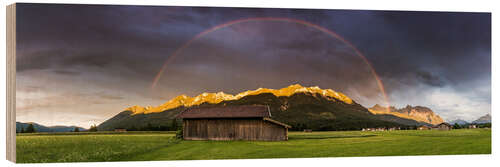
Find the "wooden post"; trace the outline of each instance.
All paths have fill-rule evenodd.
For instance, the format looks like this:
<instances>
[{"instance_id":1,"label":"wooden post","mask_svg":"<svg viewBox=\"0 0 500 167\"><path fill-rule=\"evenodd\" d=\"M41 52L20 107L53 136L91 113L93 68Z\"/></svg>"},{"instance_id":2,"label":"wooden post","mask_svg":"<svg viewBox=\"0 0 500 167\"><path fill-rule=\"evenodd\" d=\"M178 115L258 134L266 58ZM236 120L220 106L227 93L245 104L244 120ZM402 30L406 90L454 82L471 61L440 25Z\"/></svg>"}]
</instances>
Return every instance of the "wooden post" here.
<instances>
[{"instance_id":1,"label":"wooden post","mask_svg":"<svg viewBox=\"0 0 500 167\"><path fill-rule=\"evenodd\" d=\"M288 141L288 129L289 128L285 127L285 140Z\"/></svg>"},{"instance_id":2,"label":"wooden post","mask_svg":"<svg viewBox=\"0 0 500 167\"><path fill-rule=\"evenodd\" d=\"M187 127L186 124L186 120L183 119L182 122L183 122L182 127L183 139L185 139L186 135L186 131L185 127Z\"/></svg>"}]
</instances>

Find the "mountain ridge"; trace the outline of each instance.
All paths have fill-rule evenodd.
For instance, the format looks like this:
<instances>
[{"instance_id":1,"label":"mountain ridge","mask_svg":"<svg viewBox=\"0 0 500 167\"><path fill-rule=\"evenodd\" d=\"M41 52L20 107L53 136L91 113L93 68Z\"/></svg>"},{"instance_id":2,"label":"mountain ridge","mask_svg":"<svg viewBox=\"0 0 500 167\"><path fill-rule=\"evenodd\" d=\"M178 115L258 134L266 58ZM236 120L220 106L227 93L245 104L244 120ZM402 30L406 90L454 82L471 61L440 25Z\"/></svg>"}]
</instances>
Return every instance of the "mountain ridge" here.
<instances>
[{"instance_id":1,"label":"mountain ridge","mask_svg":"<svg viewBox=\"0 0 500 167\"><path fill-rule=\"evenodd\" d=\"M279 89L259 88L255 90L250 90L239 93L235 95L227 94L223 92L212 93L208 93L204 92L194 97L190 97L184 94L178 96L156 107L149 106L145 107L139 106L134 106L124 109L130 111L134 114L143 114L163 112L163 111L180 107L189 107L199 105L205 103L217 104L224 101L237 100L250 95L256 95L264 93L271 93L278 97L283 96L290 96L296 93L302 93L306 92L311 93L318 93L324 96L334 98L342 101L349 104L353 104L353 100L342 93L334 91L331 89L322 89L317 86L311 87L304 87L299 84L295 84L284 88Z\"/></svg>"},{"instance_id":2,"label":"mountain ridge","mask_svg":"<svg viewBox=\"0 0 500 167\"><path fill-rule=\"evenodd\" d=\"M403 118L410 119L420 122L424 122L426 123L435 125L444 122L444 120L437 114L436 114L429 108L421 106L415 106L407 105L406 107L400 108L399 109L394 107L394 106L387 107L383 107L377 104L372 107L367 109L372 113L378 115L383 114L387 114L392 115Z\"/></svg>"},{"instance_id":3,"label":"mountain ridge","mask_svg":"<svg viewBox=\"0 0 500 167\"><path fill-rule=\"evenodd\" d=\"M38 132L68 132L72 131L76 128L78 127L80 131L84 131L88 130L82 127L74 126L66 126L62 125L48 126L43 125L33 122L16 122L16 132L20 132L22 128L26 129L30 123L31 124L32 124L37 133Z\"/></svg>"},{"instance_id":4,"label":"mountain ridge","mask_svg":"<svg viewBox=\"0 0 500 167\"><path fill-rule=\"evenodd\" d=\"M489 114L485 114L487 115L482 116L477 119L473 121L471 122L475 124L491 123L491 115Z\"/></svg>"},{"instance_id":5,"label":"mountain ridge","mask_svg":"<svg viewBox=\"0 0 500 167\"><path fill-rule=\"evenodd\" d=\"M452 125L457 124L461 125L465 125L470 124L469 122L461 119L458 119L454 120L447 122Z\"/></svg>"}]
</instances>

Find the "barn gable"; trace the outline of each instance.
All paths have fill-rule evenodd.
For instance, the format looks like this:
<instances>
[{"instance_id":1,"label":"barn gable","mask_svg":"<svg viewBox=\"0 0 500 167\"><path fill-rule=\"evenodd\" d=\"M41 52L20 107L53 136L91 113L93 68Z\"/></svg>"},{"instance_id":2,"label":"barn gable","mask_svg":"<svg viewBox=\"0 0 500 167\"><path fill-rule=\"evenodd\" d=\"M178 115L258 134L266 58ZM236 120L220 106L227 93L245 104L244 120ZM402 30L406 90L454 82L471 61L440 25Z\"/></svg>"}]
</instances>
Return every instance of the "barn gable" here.
<instances>
[{"instance_id":1,"label":"barn gable","mask_svg":"<svg viewBox=\"0 0 500 167\"><path fill-rule=\"evenodd\" d=\"M234 106L214 107L202 108L204 107L195 108L191 108L184 111L179 114L177 118L215 118L258 118L271 117L271 115L269 107L264 105L245 105L241 106Z\"/></svg>"}]
</instances>

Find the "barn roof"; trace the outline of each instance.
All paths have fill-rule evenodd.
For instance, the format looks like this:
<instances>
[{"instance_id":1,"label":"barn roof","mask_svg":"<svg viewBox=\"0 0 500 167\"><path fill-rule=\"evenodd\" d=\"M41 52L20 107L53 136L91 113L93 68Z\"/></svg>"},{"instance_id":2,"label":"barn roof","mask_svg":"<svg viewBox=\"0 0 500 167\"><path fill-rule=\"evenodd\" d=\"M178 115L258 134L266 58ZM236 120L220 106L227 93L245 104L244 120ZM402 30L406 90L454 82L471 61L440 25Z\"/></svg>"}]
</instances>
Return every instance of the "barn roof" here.
<instances>
[{"instance_id":1,"label":"barn roof","mask_svg":"<svg viewBox=\"0 0 500 167\"><path fill-rule=\"evenodd\" d=\"M444 122L442 123L441 123L435 126L445 125L448 126L453 126L448 123Z\"/></svg>"},{"instance_id":2,"label":"barn roof","mask_svg":"<svg viewBox=\"0 0 500 167\"><path fill-rule=\"evenodd\" d=\"M266 121L282 126L283 126L287 128L291 128L291 126L284 123L282 123L278 121L265 117L264 116L263 120Z\"/></svg>"},{"instance_id":3,"label":"barn roof","mask_svg":"<svg viewBox=\"0 0 500 167\"><path fill-rule=\"evenodd\" d=\"M439 128L439 126L444 125L450 127L452 127L452 125L448 123L444 122L441 123L433 126L433 128Z\"/></svg>"},{"instance_id":4,"label":"barn roof","mask_svg":"<svg viewBox=\"0 0 500 167\"><path fill-rule=\"evenodd\" d=\"M242 105L240 106L234 106L212 107L207 107L191 108L184 111L179 114L176 118L262 118L271 117L271 115L269 107L265 105Z\"/></svg>"}]
</instances>

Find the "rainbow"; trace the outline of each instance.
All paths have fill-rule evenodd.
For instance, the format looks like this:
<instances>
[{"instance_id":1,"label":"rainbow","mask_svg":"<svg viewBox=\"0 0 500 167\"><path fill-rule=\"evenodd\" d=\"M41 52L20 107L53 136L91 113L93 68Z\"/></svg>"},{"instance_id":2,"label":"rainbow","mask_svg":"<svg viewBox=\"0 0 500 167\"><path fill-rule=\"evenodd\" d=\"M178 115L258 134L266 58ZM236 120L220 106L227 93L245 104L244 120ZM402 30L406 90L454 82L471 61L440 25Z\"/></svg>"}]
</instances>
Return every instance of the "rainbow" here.
<instances>
[{"instance_id":1,"label":"rainbow","mask_svg":"<svg viewBox=\"0 0 500 167\"><path fill-rule=\"evenodd\" d=\"M327 34L332 37L337 39L341 41L347 45L354 50L355 54L359 56L370 69L371 73L374 77L386 103L387 106L391 106L390 105L386 92L378 74L376 72L372 65L360 51L351 43L336 33L328 29L318 25L303 20L287 18L275 17L256 17L252 18L247 18L230 21L213 27L199 33L196 36L192 38L179 48L174 51L167 59L156 76L155 77L151 87L152 89L156 87L161 77L166 70L168 64L174 60L181 52L190 46L193 42L206 35L213 32L223 28L242 23L249 22L263 21L268 22L283 22L294 23L302 25L313 28Z\"/></svg>"}]
</instances>

